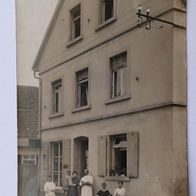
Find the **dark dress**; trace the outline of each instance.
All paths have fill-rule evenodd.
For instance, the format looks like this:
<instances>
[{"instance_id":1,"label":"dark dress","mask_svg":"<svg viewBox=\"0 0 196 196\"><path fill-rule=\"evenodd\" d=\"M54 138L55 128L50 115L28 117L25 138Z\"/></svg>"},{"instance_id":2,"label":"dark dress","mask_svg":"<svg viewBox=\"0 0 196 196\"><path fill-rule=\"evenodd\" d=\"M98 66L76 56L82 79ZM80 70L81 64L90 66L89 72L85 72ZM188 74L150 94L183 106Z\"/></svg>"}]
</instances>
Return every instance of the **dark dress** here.
<instances>
[{"instance_id":1,"label":"dark dress","mask_svg":"<svg viewBox=\"0 0 196 196\"><path fill-rule=\"evenodd\" d=\"M99 190L97 193L98 196L112 196L110 192L108 190L102 191L104 190Z\"/></svg>"},{"instance_id":2,"label":"dark dress","mask_svg":"<svg viewBox=\"0 0 196 196\"><path fill-rule=\"evenodd\" d=\"M75 186L71 185L70 187L69 185L69 189L68 196L78 196L78 189L79 181L80 181L78 177L76 176L77 177L72 177L72 184L75 184Z\"/></svg>"}]
</instances>

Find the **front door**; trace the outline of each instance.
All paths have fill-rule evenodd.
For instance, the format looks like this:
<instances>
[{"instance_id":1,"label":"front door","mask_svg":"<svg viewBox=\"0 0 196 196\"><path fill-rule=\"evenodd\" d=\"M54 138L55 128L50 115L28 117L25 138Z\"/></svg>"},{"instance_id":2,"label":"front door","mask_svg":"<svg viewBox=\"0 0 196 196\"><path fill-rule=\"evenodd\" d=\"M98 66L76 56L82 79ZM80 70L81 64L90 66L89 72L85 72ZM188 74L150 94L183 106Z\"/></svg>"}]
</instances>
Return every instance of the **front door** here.
<instances>
[{"instance_id":1,"label":"front door","mask_svg":"<svg viewBox=\"0 0 196 196\"><path fill-rule=\"evenodd\" d=\"M73 154L73 170L77 171L80 176L83 176L83 173L84 169L88 169L88 151L89 145L88 138L86 137L78 137L74 139Z\"/></svg>"}]
</instances>

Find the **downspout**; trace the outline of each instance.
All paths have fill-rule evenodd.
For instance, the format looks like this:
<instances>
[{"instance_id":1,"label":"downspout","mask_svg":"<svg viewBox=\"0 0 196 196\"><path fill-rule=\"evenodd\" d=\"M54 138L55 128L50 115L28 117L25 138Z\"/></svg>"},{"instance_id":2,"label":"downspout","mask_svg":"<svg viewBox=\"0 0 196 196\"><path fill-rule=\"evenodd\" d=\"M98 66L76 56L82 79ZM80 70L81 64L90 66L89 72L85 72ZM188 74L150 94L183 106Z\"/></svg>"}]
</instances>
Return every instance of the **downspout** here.
<instances>
[{"instance_id":1,"label":"downspout","mask_svg":"<svg viewBox=\"0 0 196 196\"><path fill-rule=\"evenodd\" d=\"M37 74L38 72L34 70L34 78L38 80L39 80L39 113L38 128L40 143L41 145L41 123L42 109L41 105L42 107L42 81L38 75ZM38 190L38 195L40 195L41 185L41 174L40 176L41 172L41 146L39 147L38 160L38 187L39 185Z\"/></svg>"}]
</instances>

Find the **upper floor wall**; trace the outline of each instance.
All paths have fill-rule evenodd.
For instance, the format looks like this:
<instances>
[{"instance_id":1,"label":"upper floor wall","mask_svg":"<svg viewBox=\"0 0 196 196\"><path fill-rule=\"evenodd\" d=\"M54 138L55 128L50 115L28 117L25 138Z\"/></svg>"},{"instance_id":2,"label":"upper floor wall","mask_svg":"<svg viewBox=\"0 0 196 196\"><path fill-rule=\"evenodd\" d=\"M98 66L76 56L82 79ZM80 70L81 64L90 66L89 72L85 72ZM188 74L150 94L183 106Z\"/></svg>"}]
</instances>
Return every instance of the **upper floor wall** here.
<instances>
[{"instance_id":1,"label":"upper floor wall","mask_svg":"<svg viewBox=\"0 0 196 196\"><path fill-rule=\"evenodd\" d=\"M138 4L134 1L125 0L121 1L116 1L116 17L111 18L110 24L104 24L100 26L97 22L97 5L87 1L65 1L59 13L56 21L41 56L39 63L40 76L42 83L41 89L42 93L41 102L42 128L54 127L64 124L70 124L112 116L132 111L140 110L173 102L183 104L186 102L186 83L185 52L185 42L184 14L182 11L169 9L174 7L174 2L168 1L143 1L143 7L150 7L154 16L164 13L162 17L164 20L179 22L176 27L155 22L152 23L152 27L150 31L137 27L137 17L135 11ZM70 30L69 26L70 14L73 10L72 8L76 8L79 2L81 6L81 15L82 27L81 35L75 40L70 40ZM115 61L121 62L124 71L117 72L118 65L114 65ZM118 55L126 56L126 60L120 59ZM81 96L80 90L88 93ZM89 8L91 4L92 9Z\"/></svg>"},{"instance_id":2,"label":"upper floor wall","mask_svg":"<svg viewBox=\"0 0 196 196\"><path fill-rule=\"evenodd\" d=\"M170 0L160 1L162 0L149 0L151 1L143 0L131 0L113 0L113 11L112 15L108 20L104 21L100 21L104 11L100 8L100 4L101 0L81 0L63 1L63 0L59 2L62 4L59 9L59 11L50 31L50 32L47 36L46 43L41 53L41 58L37 58L36 64L39 68L39 72L41 73L65 61L82 52L103 42L108 39L121 33L126 30L136 26L138 19L136 14L137 8L141 4L144 10L149 7L153 16L157 16L169 11L172 8L177 7L182 9L183 5L180 0L175 0L175 2ZM73 17L73 10L80 4L80 14L79 12L81 27L80 32L80 36L77 37L77 39L73 39L73 29L72 25ZM175 20L171 17L171 21Z\"/></svg>"}]
</instances>

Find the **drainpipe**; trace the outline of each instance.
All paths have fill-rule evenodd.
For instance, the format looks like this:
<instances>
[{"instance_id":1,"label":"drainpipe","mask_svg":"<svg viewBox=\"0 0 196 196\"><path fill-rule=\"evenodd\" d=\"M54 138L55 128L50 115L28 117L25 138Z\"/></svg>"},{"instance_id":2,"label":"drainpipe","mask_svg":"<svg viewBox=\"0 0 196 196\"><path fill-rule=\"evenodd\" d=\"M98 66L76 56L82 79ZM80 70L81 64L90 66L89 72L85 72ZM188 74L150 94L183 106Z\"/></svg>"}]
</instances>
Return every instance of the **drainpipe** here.
<instances>
[{"instance_id":1,"label":"drainpipe","mask_svg":"<svg viewBox=\"0 0 196 196\"><path fill-rule=\"evenodd\" d=\"M38 72L34 70L34 78L38 80L39 80L39 113L38 128L40 142L41 144L41 122L42 110L42 106L41 108L42 104L42 81L40 77L39 78L39 74ZM40 181L41 182L40 178L41 180L41 174L40 176L41 172L41 147L40 145L38 156L39 157L38 160L38 187L39 185L38 190L38 195L40 195L41 185Z\"/></svg>"}]
</instances>

